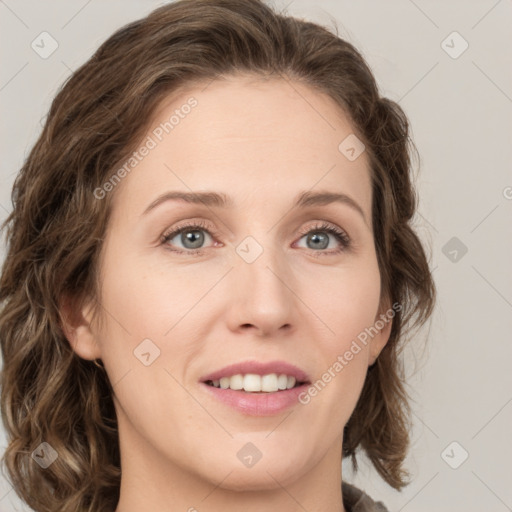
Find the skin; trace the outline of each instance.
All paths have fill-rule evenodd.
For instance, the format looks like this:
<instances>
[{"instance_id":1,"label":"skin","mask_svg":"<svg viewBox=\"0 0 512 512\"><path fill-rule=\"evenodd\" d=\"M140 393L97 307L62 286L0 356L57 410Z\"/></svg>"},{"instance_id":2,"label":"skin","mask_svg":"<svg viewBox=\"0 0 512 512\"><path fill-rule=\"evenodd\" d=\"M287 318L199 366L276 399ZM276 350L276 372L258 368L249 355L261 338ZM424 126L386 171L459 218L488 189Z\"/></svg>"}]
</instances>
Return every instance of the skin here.
<instances>
[{"instance_id":1,"label":"skin","mask_svg":"<svg viewBox=\"0 0 512 512\"><path fill-rule=\"evenodd\" d=\"M297 404L281 413L264 417L248 416L209 397L198 384L201 377L227 365L244 360L285 360L305 370L314 382L347 350L360 332L372 325L387 308L380 305L380 278L371 223L371 184L366 152L351 162L337 149L341 141L355 130L329 97L300 84L279 79L267 80L238 76L185 90L168 97L156 114L148 134L193 95L199 103L116 187L114 206L101 257L101 327L93 322L94 301L83 307L64 330L74 350L85 359L101 358L114 388L114 401L118 417L122 472L120 501L116 512L193 510L213 512L280 510L285 511L344 511L341 493L341 453L343 429L358 401L367 371L389 339L391 321L307 405ZM224 209L169 200L142 216L146 207L164 191L212 191L231 195L235 206ZM201 255L179 254L171 250L193 251L179 235L164 244L159 239L169 229L197 219L208 224ZM292 202L299 192L326 190L346 194L360 205L365 218L347 203L292 209ZM334 253L342 244L330 233L328 248L319 247L302 234L322 221L343 229L351 239L350 248ZM147 367L132 352L147 337L160 349L160 355ZM235 250L249 234L264 250L250 265ZM259 462L247 469L236 456L237 452L249 441L263 454Z\"/></svg>"}]
</instances>

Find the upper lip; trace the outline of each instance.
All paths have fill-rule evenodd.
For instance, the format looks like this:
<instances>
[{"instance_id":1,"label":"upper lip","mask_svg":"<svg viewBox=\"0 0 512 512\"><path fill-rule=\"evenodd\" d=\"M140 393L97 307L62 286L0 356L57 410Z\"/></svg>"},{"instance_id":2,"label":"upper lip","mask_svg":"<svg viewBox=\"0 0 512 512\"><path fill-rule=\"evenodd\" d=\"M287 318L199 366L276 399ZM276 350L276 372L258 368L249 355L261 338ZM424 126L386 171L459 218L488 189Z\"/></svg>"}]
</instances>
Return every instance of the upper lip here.
<instances>
[{"instance_id":1,"label":"upper lip","mask_svg":"<svg viewBox=\"0 0 512 512\"><path fill-rule=\"evenodd\" d=\"M239 374L255 374L261 376L274 373L278 375L283 374L295 377L297 382L309 382L309 377L305 372L296 366L284 361L258 362L259 361L246 361L244 362L236 363L222 368L201 378L201 382L218 380L223 377L230 377Z\"/></svg>"}]
</instances>

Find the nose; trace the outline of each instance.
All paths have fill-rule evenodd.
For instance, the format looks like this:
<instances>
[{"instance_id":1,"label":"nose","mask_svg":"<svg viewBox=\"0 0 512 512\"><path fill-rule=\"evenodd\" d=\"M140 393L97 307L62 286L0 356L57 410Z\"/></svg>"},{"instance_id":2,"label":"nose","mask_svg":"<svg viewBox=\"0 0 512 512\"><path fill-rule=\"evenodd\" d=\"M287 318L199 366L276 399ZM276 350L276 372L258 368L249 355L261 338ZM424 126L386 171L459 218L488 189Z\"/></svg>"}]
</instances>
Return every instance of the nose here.
<instances>
[{"instance_id":1,"label":"nose","mask_svg":"<svg viewBox=\"0 0 512 512\"><path fill-rule=\"evenodd\" d=\"M230 276L230 303L228 317L229 326L232 331L254 331L253 335L261 337L272 337L290 331L296 326L297 304L297 297L294 293L294 279L291 269L285 263L284 255L266 248L255 261L249 263L242 259L238 261Z\"/></svg>"}]
</instances>

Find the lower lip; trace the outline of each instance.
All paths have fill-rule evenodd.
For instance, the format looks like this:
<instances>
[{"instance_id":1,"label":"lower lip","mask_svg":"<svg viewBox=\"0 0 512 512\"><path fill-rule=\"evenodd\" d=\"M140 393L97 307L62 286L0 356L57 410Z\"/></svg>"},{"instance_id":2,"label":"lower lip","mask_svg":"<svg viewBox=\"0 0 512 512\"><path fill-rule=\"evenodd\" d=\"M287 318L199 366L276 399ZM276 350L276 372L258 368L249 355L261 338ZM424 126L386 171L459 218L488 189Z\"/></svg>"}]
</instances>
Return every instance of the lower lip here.
<instances>
[{"instance_id":1,"label":"lower lip","mask_svg":"<svg viewBox=\"0 0 512 512\"><path fill-rule=\"evenodd\" d=\"M201 382L201 386L215 398L220 401L245 414L255 416L268 416L277 414L298 403L298 395L307 389L308 385L304 384L290 389L271 393L253 393L235 390L218 388Z\"/></svg>"}]
</instances>

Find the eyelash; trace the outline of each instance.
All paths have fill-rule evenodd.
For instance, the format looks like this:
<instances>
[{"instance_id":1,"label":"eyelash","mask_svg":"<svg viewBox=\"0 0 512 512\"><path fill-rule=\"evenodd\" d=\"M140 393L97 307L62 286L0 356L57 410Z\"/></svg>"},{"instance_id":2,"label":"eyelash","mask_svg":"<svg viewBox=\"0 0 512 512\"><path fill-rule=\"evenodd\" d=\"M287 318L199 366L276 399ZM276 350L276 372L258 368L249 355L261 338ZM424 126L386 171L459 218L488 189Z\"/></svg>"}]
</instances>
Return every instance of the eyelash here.
<instances>
[{"instance_id":1,"label":"eyelash","mask_svg":"<svg viewBox=\"0 0 512 512\"><path fill-rule=\"evenodd\" d=\"M329 251L322 250L316 251L312 250L315 257L327 256L337 254L347 250L351 247L351 240L344 231L325 222L323 222L310 228L300 231L301 238L312 232L323 231L333 235L341 243L341 248ZM205 223L201 221L197 221L177 227L170 232L164 233L161 238L161 244L164 245L171 239L185 231L205 231L214 238L218 235ZM201 256L206 249L193 249L187 250L173 249L165 248L179 254L185 254L195 256Z\"/></svg>"}]
</instances>

